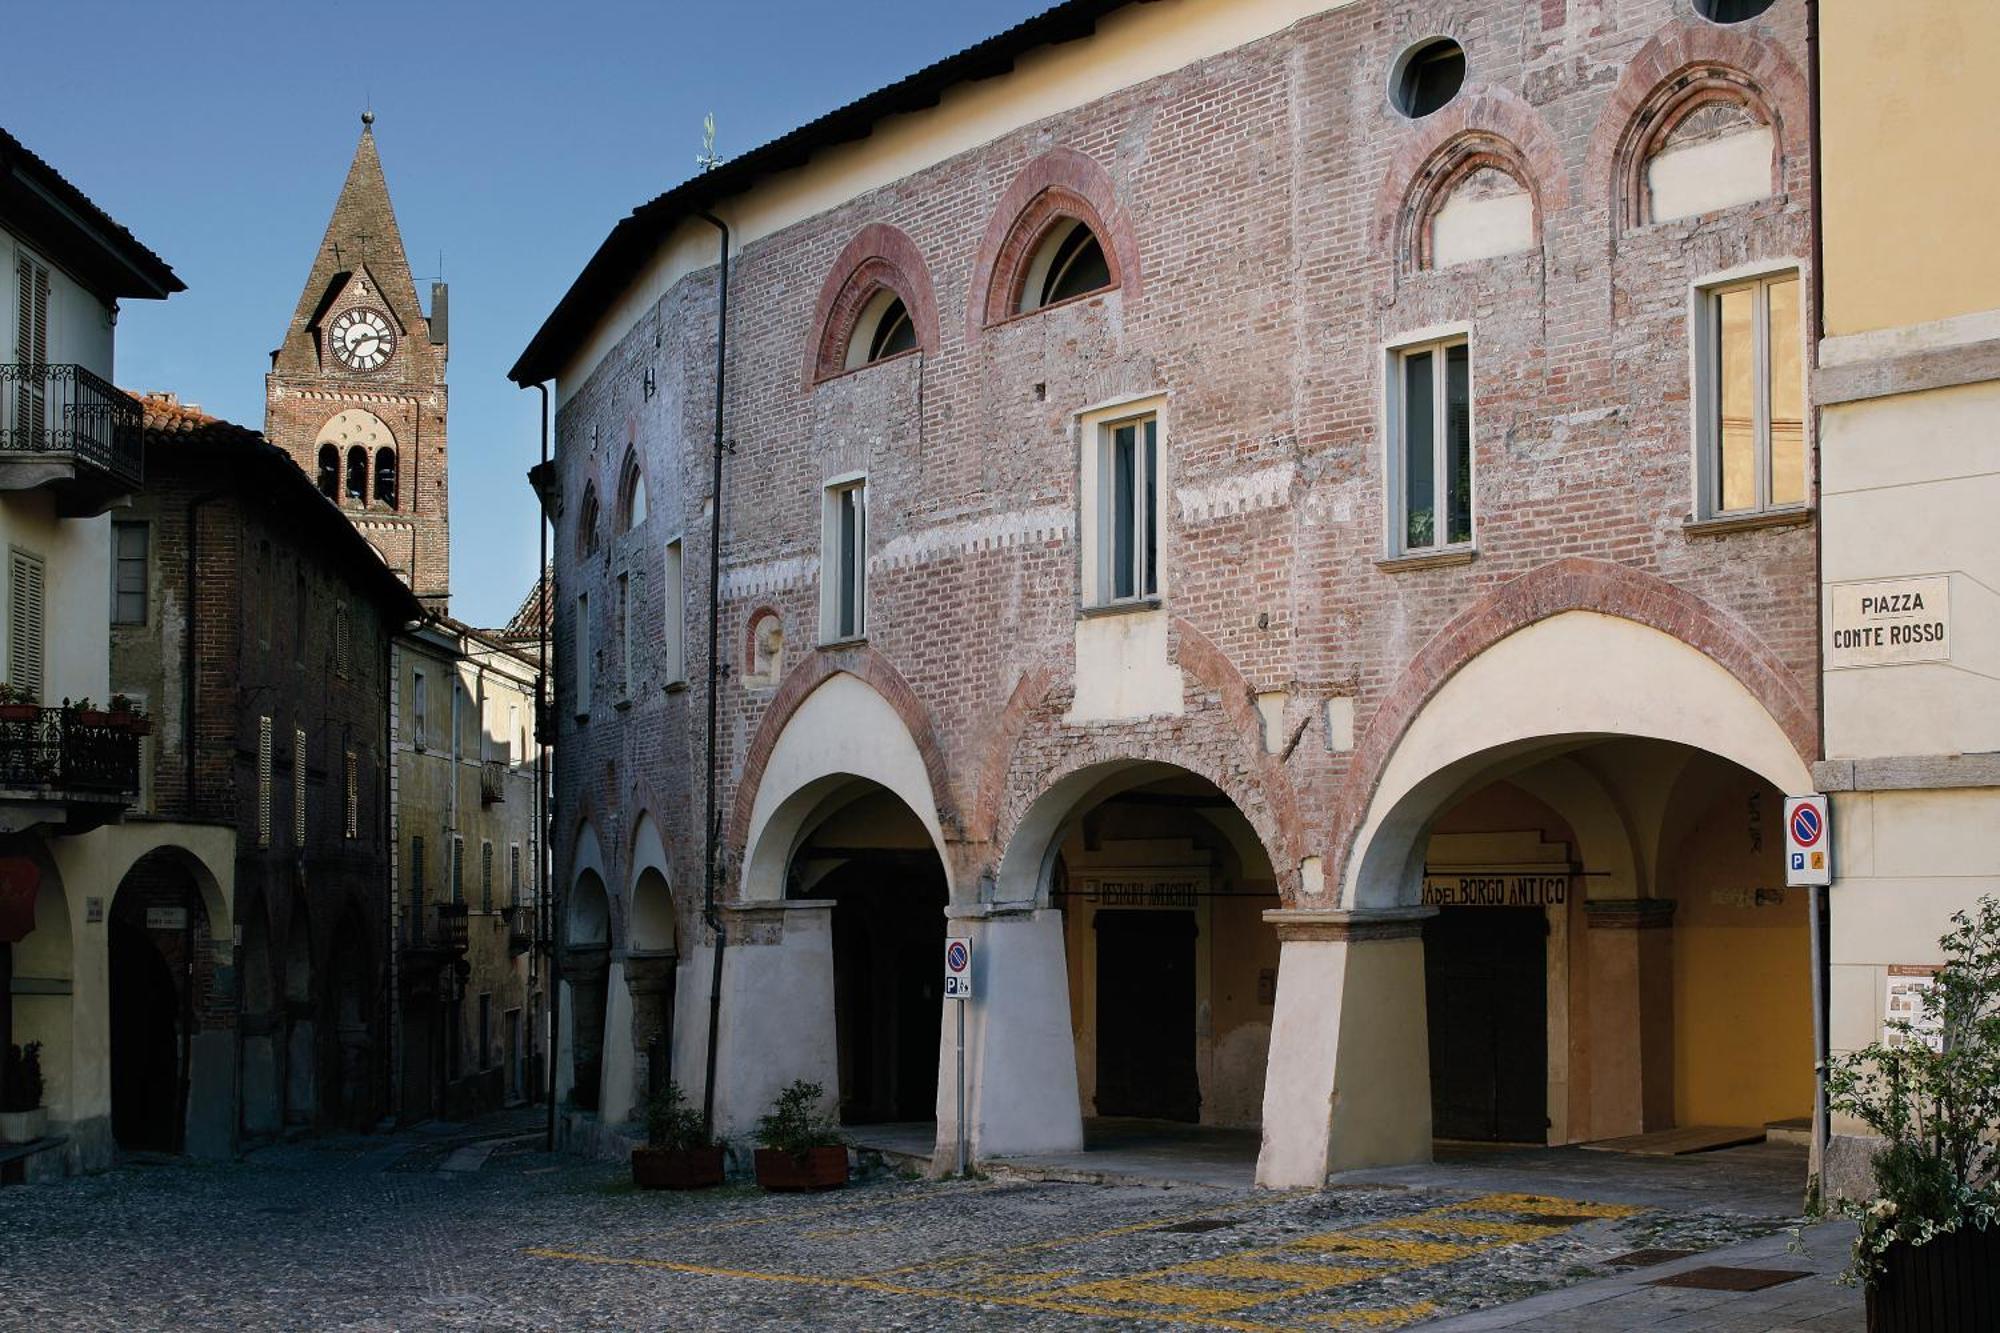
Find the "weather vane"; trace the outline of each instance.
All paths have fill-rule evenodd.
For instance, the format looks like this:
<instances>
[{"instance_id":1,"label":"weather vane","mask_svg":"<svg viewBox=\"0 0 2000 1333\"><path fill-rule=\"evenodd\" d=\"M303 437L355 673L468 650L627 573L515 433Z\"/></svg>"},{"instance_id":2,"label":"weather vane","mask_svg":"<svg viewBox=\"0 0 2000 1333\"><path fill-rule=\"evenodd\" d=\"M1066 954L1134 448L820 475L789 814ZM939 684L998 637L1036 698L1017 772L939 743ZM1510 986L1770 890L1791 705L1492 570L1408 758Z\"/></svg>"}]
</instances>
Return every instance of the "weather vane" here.
<instances>
[{"instance_id":1,"label":"weather vane","mask_svg":"<svg viewBox=\"0 0 2000 1333\"><path fill-rule=\"evenodd\" d=\"M715 118L712 112L705 115L703 123L703 144L701 153L696 158L697 166L705 173L722 164L722 160L715 152Z\"/></svg>"}]
</instances>

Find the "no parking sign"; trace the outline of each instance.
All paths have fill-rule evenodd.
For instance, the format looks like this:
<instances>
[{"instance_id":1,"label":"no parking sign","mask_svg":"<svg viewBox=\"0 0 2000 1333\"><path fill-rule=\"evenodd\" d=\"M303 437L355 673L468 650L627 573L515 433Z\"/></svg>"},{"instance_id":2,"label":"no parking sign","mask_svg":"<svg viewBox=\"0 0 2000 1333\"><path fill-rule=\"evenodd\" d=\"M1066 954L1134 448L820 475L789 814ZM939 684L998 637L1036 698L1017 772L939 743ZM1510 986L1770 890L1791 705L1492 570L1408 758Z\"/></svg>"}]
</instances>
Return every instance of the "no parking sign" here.
<instances>
[{"instance_id":1,"label":"no parking sign","mask_svg":"<svg viewBox=\"0 0 2000 1333\"><path fill-rule=\"evenodd\" d=\"M944 996L949 999L969 999L972 994L972 947L970 939L954 937L945 940L945 954Z\"/></svg>"},{"instance_id":2,"label":"no parking sign","mask_svg":"<svg viewBox=\"0 0 2000 1333\"><path fill-rule=\"evenodd\" d=\"M1825 886L1830 884L1831 868L1828 803L1824 794L1785 798L1785 825L1787 884L1791 886Z\"/></svg>"}]
</instances>

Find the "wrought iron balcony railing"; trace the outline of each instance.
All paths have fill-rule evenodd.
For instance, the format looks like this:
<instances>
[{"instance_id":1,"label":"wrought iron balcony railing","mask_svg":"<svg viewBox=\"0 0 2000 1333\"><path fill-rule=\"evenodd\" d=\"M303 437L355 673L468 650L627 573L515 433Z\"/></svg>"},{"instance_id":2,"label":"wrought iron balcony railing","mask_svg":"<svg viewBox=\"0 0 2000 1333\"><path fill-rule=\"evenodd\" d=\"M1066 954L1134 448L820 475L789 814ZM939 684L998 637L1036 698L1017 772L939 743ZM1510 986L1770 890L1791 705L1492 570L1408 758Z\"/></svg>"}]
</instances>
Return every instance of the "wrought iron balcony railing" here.
<instances>
[{"instance_id":1,"label":"wrought iron balcony railing","mask_svg":"<svg viewBox=\"0 0 2000 1333\"><path fill-rule=\"evenodd\" d=\"M137 401L81 365L61 363L0 363L0 452L68 459L137 486L143 477L143 410Z\"/></svg>"},{"instance_id":2,"label":"wrought iron balcony railing","mask_svg":"<svg viewBox=\"0 0 2000 1333\"><path fill-rule=\"evenodd\" d=\"M46 794L135 795L140 785L140 750L138 730L109 716L68 706L0 703L0 789Z\"/></svg>"}]
</instances>

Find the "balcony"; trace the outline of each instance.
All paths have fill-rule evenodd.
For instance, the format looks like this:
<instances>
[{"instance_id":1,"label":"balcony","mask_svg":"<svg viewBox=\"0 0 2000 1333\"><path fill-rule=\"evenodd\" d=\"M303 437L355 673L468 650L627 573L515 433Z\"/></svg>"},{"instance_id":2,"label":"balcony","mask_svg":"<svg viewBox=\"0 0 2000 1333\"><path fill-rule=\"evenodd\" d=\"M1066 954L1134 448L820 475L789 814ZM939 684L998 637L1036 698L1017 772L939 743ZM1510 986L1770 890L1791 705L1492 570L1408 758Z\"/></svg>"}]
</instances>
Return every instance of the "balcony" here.
<instances>
[{"instance_id":1,"label":"balcony","mask_svg":"<svg viewBox=\"0 0 2000 1333\"><path fill-rule=\"evenodd\" d=\"M507 932L508 949L510 956L518 956L529 951L534 945L535 912L531 905L523 903L510 906L503 909Z\"/></svg>"},{"instance_id":2,"label":"balcony","mask_svg":"<svg viewBox=\"0 0 2000 1333\"><path fill-rule=\"evenodd\" d=\"M18 832L37 827L59 835L77 834L119 820L140 789L139 723L113 715L64 706L9 702L0 704L0 832Z\"/></svg>"},{"instance_id":3,"label":"balcony","mask_svg":"<svg viewBox=\"0 0 2000 1333\"><path fill-rule=\"evenodd\" d=\"M58 512L70 518L96 515L138 488L143 478L143 410L137 401L79 364L0 364L0 490L50 489L57 496Z\"/></svg>"},{"instance_id":4,"label":"balcony","mask_svg":"<svg viewBox=\"0 0 2000 1333\"><path fill-rule=\"evenodd\" d=\"M417 904L404 911L400 943L404 954L433 956L440 961L463 955L469 947L469 905L461 902L440 902L429 904Z\"/></svg>"}]
</instances>

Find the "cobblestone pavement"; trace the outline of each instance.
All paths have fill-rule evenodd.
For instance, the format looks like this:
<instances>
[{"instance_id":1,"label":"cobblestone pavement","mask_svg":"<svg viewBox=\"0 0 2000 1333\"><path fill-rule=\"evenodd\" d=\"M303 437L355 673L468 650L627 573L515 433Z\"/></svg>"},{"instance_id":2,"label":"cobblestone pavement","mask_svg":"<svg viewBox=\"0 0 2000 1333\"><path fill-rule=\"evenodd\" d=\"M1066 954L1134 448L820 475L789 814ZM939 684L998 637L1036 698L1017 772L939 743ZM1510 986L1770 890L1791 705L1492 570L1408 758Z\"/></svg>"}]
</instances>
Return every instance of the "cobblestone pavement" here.
<instances>
[{"instance_id":1,"label":"cobblestone pavement","mask_svg":"<svg viewBox=\"0 0 2000 1333\"><path fill-rule=\"evenodd\" d=\"M1442 1165L1308 1193L1266 1194L1211 1187L1097 1186L1003 1179L929 1183L883 1177L820 1196L767 1196L741 1186L693 1196L634 1191L621 1168L551 1157L488 1131L323 1141L267 1150L234 1164L133 1164L93 1177L0 1192L0 1328L156 1328L625 1328L728 1329L1110 1328L1393 1329L1470 1311L1481 1326L1588 1328L1856 1328L1858 1303L1820 1276L1797 1280L1736 1311L1737 1295L1653 1287L1618 1258L1636 1250L1761 1246L1761 1267L1811 1269L1814 1259L1784 1253L1789 1221L1775 1214L1701 1209L1647 1181L1621 1188L1610 1166L1548 1173L1566 1192L1493 1187L1492 1170ZM1538 1295L1561 1304L1526 1325L1497 1308Z\"/></svg>"}]
</instances>

